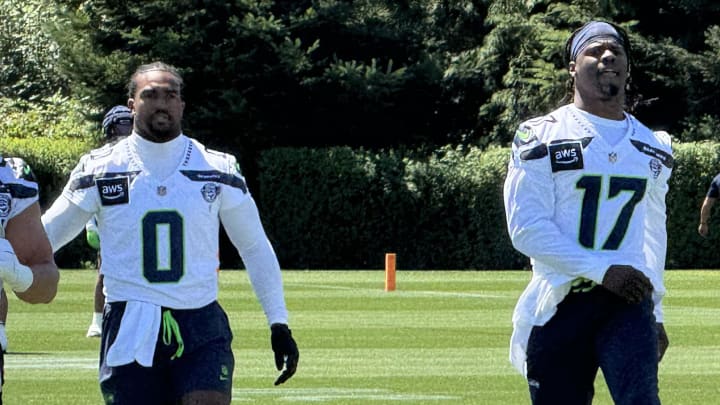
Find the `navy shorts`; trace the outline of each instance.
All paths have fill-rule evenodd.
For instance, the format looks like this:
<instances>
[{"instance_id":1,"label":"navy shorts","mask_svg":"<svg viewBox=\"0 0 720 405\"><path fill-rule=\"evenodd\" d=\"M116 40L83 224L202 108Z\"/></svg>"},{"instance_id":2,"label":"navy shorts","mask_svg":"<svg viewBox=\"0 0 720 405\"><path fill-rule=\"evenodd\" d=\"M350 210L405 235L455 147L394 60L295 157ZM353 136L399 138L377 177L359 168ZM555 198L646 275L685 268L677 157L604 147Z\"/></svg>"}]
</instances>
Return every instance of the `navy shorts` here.
<instances>
[{"instance_id":1,"label":"navy shorts","mask_svg":"<svg viewBox=\"0 0 720 405\"><path fill-rule=\"evenodd\" d=\"M172 404L178 402L185 394L196 391L217 391L231 396L234 360L231 344L233 336L229 326L227 315L216 301L202 308L187 310L170 310L178 326L184 345L184 350L180 356L172 359L178 349L177 339L173 338L168 346L163 342L161 326L152 367L143 367L136 362L118 367L109 367L104 363L108 348L115 340L125 308L125 302L106 303L103 319L103 332L100 355L100 387L106 404L129 404L133 405L152 404Z\"/></svg>"},{"instance_id":2,"label":"navy shorts","mask_svg":"<svg viewBox=\"0 0 720 405\"><path fill-rule=\"evenodd\" d=\"M654 306L649 297L639 304L629 304L601 286L596 286L591 291L570 293L559 305L556 313L545 325L533 327L527 350L527 375L531 398L533 405L578 404L591 404L594 394L594 383L598 369L602 370L614 403L620 405L659 405L658 388L658 334L653 310Z\"/></svg>"}]
</instances>

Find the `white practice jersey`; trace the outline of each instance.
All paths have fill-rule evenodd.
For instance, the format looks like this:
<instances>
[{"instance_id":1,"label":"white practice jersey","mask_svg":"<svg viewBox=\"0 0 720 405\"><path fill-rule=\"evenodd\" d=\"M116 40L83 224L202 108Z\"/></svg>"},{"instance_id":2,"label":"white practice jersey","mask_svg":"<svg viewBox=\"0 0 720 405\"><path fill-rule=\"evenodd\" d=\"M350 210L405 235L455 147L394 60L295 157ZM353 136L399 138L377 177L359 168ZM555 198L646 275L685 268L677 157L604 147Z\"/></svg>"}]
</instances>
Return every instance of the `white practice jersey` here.
<instances>
[{"instance_id":1,"label":"white practice jersey","mask_svg":"<svg viewBox=\"0 0 720 405\"><path fill-rule=\"evenodd\" d=\"M543 325L554 315L557 305L567 294L574 279L585 279L601 283L606 270L612 264L630 265L642 271L651 281L654 287L655 316L662 323L661 299L665 291L663 280L667 239L665 198L673 165L670 136L654 133L627 113L625 135L610 143L598 133L598 126L593 124L574 105L566 105L547 115L527 121L520 125L514 140L504 192L508 230L514 247L532 259L533 277L517 304L513 318L515 328L511 345L511 361L522 372L527 339L533 325Z\"/></svg>"},{"instance_id":2,"label":"white practice jersey","mask_svg":"<svg viewBox=\"0 0 720 405\"><path fill-rule=\"evenodd\" d=\"M140 301L177 309L199 308L217 299L218 283L217 276L220 220L219 212L242 204L250 195L233 156L209 150L196 141L181 135L185 143L184 159L168 177L159 178L145 170L126 138L116 144L97 149L82 157L63 192L65 197L84 210L96 214L101 245L102 267L107 302Z\"/></svg>"},{"instance_id":3,"label":"white practice jersey","mask_svg":"<svg viewBox=\"0 0 720 405\"><path fill-rule=\"evenodd\" d=\"M0 229L0 237L5 237L5 229L9 220L22 212L31 205L38 201L38 187L28 165L21 158L2 158L0 155L0 221L2 225Z\"/></svg>"}]
</instances>

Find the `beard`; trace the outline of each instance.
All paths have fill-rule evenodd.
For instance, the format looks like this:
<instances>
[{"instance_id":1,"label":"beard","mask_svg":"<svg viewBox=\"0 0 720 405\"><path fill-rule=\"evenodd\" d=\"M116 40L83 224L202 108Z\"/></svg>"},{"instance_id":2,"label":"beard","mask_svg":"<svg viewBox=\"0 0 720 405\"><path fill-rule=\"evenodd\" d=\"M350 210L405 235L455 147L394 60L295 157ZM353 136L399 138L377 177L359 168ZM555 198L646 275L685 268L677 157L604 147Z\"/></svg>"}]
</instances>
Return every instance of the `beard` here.
<instances>
[{"instance_id":1,"label":"beard","mask_svg":"<svg viewBox=\"0 0 720 405\"><path fill-rule=\"evenodd\" d=\"M613 98L617 96L620 92L621 88L619 85L612 83L608 84L606 84L602 86L601 87L601 91L605 96L609 98Z\"/></svg>"},{"instance_id":2,"label":"beard","mask_svg":"<svg viewBox=\"0 0 720 405\"><path fill-rule=\"evenodd\" d=\"M597 87L599 91L599 94L602 99L610 99L618 97L624 88L624 79L623 81L620 75L616 76L608 75L600 73L597 78Z\"/></svg>"},{"instance_id":3,"label":"beard","mask_svg":"<svg viewBox=\"0 0 720 405\"><path fill-rule=\"evenodd\" d=\"M150 136L148 139L159 143L168 141L173 139L178 136L179 136L180 132L176 130L172 129L152 129Z\"/></svg>"},{"instance_id":4,"label":"beard","mask_svg":"<svg viewBox=\"0 0 720 405\"><path fill-rule=\"evenodd\" d=\"M139 131L140 135L146 139L158 143L166 142L175 138L180 135L181 130L179 121L173 120L171 116L166 112L161 111L152 114L148 119L144 128Z\"/></svg>"}]
</instances>

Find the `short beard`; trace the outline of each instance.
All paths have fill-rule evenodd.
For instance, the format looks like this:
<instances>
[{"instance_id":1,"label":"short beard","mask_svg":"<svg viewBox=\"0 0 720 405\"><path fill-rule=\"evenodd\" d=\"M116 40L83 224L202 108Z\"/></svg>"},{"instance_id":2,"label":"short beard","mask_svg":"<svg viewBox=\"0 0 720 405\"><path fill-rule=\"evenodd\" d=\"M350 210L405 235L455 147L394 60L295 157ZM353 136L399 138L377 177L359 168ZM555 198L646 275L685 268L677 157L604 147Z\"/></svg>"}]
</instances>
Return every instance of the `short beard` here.
<instances>
[{"instance_id":1,"label":"short beard","mask_svg":"<svg viewBox=\"0 0 720 405\"><path fill-rule=\"evenodd\" d=\"M147 140L152 142L159 143L163 143L171 140L176 138L182 131L175 127L159 130L161 129L153 128L151 124L147 131L138 130L138 134Z\"/></svg>"},{"instance_id":2,"label":"short beard","mask_svg":"<svg viewBox=\"0 0 720 405\"><path fill-rule=\"evenodd\" d=\"M600 86L599 90L603 97L600 97L604 100L610 100L617 97L620 93L621 87L614 84L606 84Z\"/></svg>"}]
</instances>

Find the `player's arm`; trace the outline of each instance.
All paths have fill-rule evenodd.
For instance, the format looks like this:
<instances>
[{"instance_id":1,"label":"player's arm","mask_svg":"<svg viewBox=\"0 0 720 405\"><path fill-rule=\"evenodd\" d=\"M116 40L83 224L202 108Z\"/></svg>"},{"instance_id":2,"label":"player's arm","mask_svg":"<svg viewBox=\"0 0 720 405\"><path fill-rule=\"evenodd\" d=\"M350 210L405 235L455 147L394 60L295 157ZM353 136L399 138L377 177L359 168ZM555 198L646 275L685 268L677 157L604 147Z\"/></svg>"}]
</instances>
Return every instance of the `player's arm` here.
<instances>
[{"instance_id":1,"label":"player's arm","mask_svg":"<svg viewBox=\"0 0 720 405\"><path fill-rule=\"evenodd\" d=\"M34 203L18 215L9 220L6 229L6 238L12 247L19 263L30 268L32 272L32 284L24 291L15 293L19 298L30 303L48 303L56 296L59 279L59 273L53 257L53 252L40 219L40 209L38 203Z\"/></svg>"},{"instance_id":2,"label":"player's arm","mask_svg":"<svg viewBox=\"0 0 720 405\"><path fill-rule=\"evenodd\" d=\"M265 313L271 328L271 345L275 355L275 362L277 369L283 371L276 381L275 385L281 384L290 378L296 371L299 358L299 354L297 346L288 327L288 314L285 303L280 267L274 251L265 233L253 198L247 198L240 204L232 208L220 211L220 218L229 238L237 249L244 263L254 291Z\"/></svg>"},{"instance_id":3,"label":"player's arm","mask_svg":"<svg viewBox=\"0 0 720 405\"><path fill-rule=\"evenodd\" d=\"M255 293L266 315L269 324L288 322L288 315L285 303L280 267L274 251L263 229L256 206L252 198L248 198L239 205L228 210L220 210L220 218L229 238L237 249L247 269L249 277Z\"/></svg>"},{"instance_id":4,"label":"player's arm","mask_svg":"<svg viewBox=\"0 0 720 405\"><path fill-rule=\"evenodd\" d=\"M712 208L716 202L717 198L706 196L702 204L700 212L700 219L698 228L698 232L701 236L706 237L709 232L708 222L710 218Z\"/></svg>"},{"instance_id":5,"label":"player's arm","mask_svg":"<svg viewBox=\"0 0 720 405\"><path fill-rule=\"evenodd\" d=\"M94 214L84 210L77 205L73 203L66 197L61 195L43 215L41 219L49 240L52 247L52 251L55 252L75 238L82 231L89 220Z\"/></svg>"},{"instance_id":6,"label":"player's arm","mask_svg":"<svg viewBox=\"0 0 720 405\"><path fill-rule=\"evenodd\" d=\"M658 341L658 361L662 359L669 345L669 339L664 327L664 313L662 301L666 292L664 284L664 273L665 269L668 237L667 232L667 211L666 198L669 191L669 182L672 172L672 166L663 171L661 177L657 179L658 183L649 189L647 211L644 226L645 232L643 250L648 268L652 271L651 275L653 288L651 296L654 304L653 312L657 323ZM668 153L672 153L668 143Z\"/></svg>"},{"instance_id":7,"label":"player's arm","mask_svg":"<svg viewBox=\"0 0 720 405\"><path fill-rule=\"evenodd\" d=\"M85 227L86 235L86 239L89 246L96 250L100 250L100 241L99 236L98 229L95 216L86 223Z\"/></svg>"}]
</instances>

